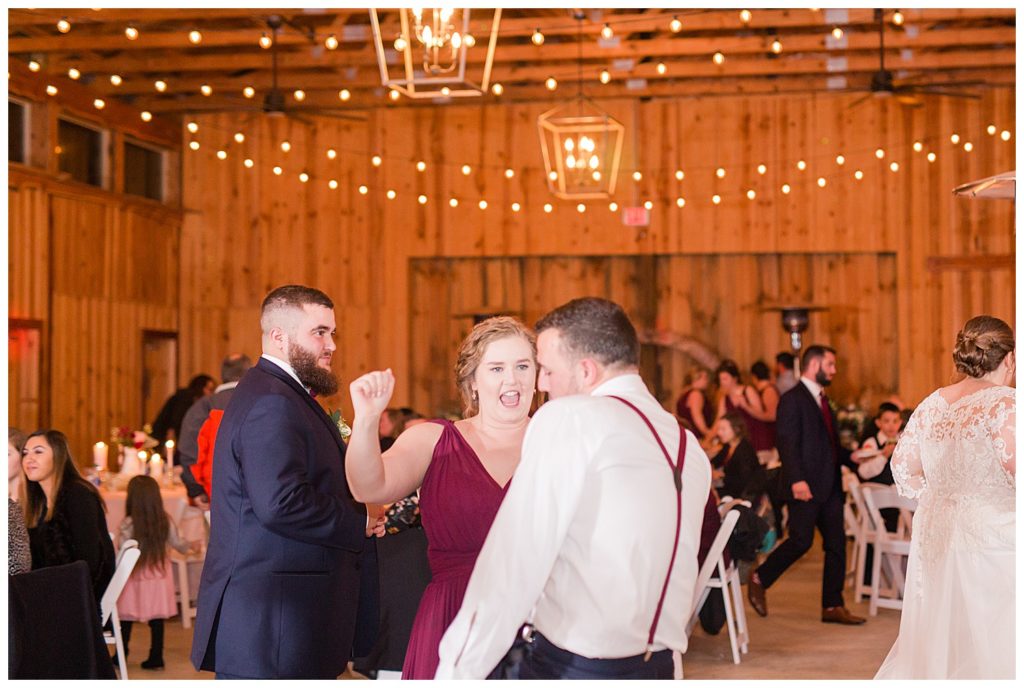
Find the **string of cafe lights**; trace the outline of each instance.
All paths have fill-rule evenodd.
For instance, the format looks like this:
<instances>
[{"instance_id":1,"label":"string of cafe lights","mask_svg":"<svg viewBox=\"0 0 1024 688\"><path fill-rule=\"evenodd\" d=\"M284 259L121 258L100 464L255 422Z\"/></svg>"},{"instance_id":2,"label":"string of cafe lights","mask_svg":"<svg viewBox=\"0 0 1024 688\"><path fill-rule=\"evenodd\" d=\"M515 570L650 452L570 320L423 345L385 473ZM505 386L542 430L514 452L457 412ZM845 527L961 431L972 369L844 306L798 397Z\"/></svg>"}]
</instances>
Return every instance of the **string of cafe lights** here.
<instances>
[{"instance_id":1,"label":"string of cafe lights","mask_svg":"<svg viewBox=\"0 0 1024 688\"><path fill-rule=\"evenodd\" d=\"M313 181L327 181L328 189L335 190L341 188L337 178L312 175L305 167L298 171L292 168L287 170L288 175L304 184ZM851 158L840 153L829 157L837 168L853 169L852 178L858 182L867 178L863 166L856 167ZM467 177L473 174L475 168L467 163L428 163L422 159L414 162L416 171L422 173L433 167L457 166L462 175ZM776 168L793 169L802 174L808 172L809 166L806 158L799 158L792 168L761 163L754 170L760 179ZM914 140L910 147L914 154L923 155L929 164L938 160L934 147L926 144L930 139ZM878 147L870 155L892 173L898 173L901 168L900 162L892 159L884 148ZM748 183L741 186L738 195L752 201L769 191L759 184ZM382 168L386 160L380 154L347 150L339 154L368 158L373 168ZM948 139L950 145L965 153L973 152L974 144L957 133L952 133ZM689 203L681 191L673 198L660 197L658 202L681 209ZM986 127L986 135L1009 142L1013 134L1004 128L1000 133L994 123ZM813 181L806 186L824 189L835 176L809 174ZM503 175L508 181L525 172L540 171L532 167L522 167L518 173L512 167L503 167ZM787 178L781 185L775 184L779 193L787 196L798 187ZM395 188L384 185L374 189L384 190L384 196L388 201L396 200L400 194ZM473 205L472 200L450 195L447 202L452 209L464 204ZM720 181L730 175L725 166L715 166L714 177ZM709 199L713 205L720 205L724 199L724 190L717 190ZM427 205L431 200L426 194L410 192L420 205ZM225 145L216 150L215 156L222 162L230 158ZM230 139L237 144L242 144L248 139L242 131L236 131ZM369 184L363 183L355 186L360 195L366 196L373 190ZM287 169L279 162L270 168L276 176L284 176ZM641 170L634 170L629 177L636 183L642 182L645 176ZM191 135L199 134L200 126L195 122L190 122L185 126ZM686 172L680 168L671 174L678 183L686 179ZM279 146L282 153L287 155L292 149L292 144L284 139ZM338 149L328 148L325 153L327 159L334 161L339 155ZM194 137L189 143L189 149L197 153L203 146ZM251 156L243 157L243 166L252 170L256 164ZM482 210L489 208L488 200L481 198L474 204ZM517 214L525 205L520 201L514 201L510 207ZM651 211L656 203L648 197L641 205ZM388 163L414 164L407 159L389 158ZM619 203L613 200L608 203L608 209L614 213L619 209ZM587 212L587 205L581 202L576 205L577 212ZM553 212L554 205L549 202L542 206L546 213ZM694 170L707 170L711 167L697 166L691 168L691 178ZM224 131L215 126L203 125L207 130ZM494 169L498 166L482 165L477 168ZM858 151L853 157L867 153Z\"/></svg>"}]
</instances>

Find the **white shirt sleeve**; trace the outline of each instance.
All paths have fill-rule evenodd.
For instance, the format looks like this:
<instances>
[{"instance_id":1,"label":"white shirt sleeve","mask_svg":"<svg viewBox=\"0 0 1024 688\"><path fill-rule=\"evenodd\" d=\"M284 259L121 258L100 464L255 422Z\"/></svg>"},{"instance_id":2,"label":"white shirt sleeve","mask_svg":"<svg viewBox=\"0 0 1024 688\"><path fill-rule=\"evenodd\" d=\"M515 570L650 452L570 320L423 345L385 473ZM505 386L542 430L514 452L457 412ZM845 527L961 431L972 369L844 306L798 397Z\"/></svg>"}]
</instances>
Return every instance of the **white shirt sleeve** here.
<instances>
[{"instance_id":1,"label":"white shirt sleeve","mask_svg":"<svg viewBox=\"0 0 1024 688\"><path fill-rule=\"evenodd\" d=\"M532 419L524 439L521 460L475 565L460 611L445 633L439 648L439 665L435 679L483 679L491 672L511 646L521 625L526 622L543 590L583 494L586 472L587 454L580 414L572 412L579 399L567 399L546 403Z\"/></svg>"}]
</instances>

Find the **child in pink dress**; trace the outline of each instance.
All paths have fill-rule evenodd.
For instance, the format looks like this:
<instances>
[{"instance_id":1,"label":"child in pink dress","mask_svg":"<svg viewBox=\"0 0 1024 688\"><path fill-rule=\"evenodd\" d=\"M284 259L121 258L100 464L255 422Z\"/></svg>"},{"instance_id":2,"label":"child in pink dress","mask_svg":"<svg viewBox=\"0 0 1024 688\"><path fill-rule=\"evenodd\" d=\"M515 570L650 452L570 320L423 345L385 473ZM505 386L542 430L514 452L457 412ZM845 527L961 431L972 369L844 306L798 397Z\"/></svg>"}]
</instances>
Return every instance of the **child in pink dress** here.
<instances>
[{"instance_id":1,"label":"child in pink dress","mask_svg":"<svg viewBox=\"0 0 1024 688\"><path fill-rule=\"evenodd\" d=\"M183 554L190 552L190 544L181 538L174 523L165 513L158 483L152 477L142 475L132 478L127 487L126 516L120 526L118 544L130 539L138 540L141 556L117 603L125 652L127 657L133 621L149 622L151 634L151 645L148 659L140 664L143 669L160 670L164 668L163 654L164 620L175 615L177 610L171 564L167 556L168 545Z\"/></svg>"}]
</instances>

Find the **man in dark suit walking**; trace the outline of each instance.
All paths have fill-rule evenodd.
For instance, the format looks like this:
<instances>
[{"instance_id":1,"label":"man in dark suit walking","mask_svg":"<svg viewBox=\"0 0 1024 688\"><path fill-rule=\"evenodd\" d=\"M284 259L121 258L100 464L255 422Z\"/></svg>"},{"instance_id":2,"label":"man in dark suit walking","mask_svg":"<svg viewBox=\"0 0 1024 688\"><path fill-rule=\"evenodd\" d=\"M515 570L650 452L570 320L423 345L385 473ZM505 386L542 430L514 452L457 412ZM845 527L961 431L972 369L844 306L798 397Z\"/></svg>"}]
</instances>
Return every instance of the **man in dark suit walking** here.
<instances>
[{"instance_id":1,"label":"man in dark suit walking","mask_svg":"<svg viewBox=\"0 0 1024 688\"><path fill-rule=\"evenodd\" d=\"M866 619L852 615L845 607L842 596L846 568L843 508L844 500L840 468L842 462L850 465L849 452L840 446L835 419L824 391L836 374L836 357L834 349L813 344L805 350L801 361L802 375L798 384L780 398L777 415L777 446L782 464L784 484L791 487L791 497L788 501L789 517L789 536L751 576L748 588L749 601L759 615L767 616L765 592L786 570L811 548L815 526L821 532L825 557L822 581L822 622L854 625L864 623Z\"/></svg>"},{"instance_id":2,"label":"man in dark suit walking","mask_svg":"<svg viewBox=\"0 0 1024 688\"><path fill-rule=\"evenodd\" d=\"M355 652L366 653L374 641L377 591L374 533L383 534L382 520L368 521L365 507L352 498L345 478L344 461L345 448L338 429L312 395L332 395L339 385L329 366L334 350L335 320L332 301L319 290L293 285L277 288L264 299L261 315L263 356L239 383L221 421L215 447L210 543L201 580L191 659L195 668L216 671L218 678L337 678Z\"/></svg>"}]
</instances>

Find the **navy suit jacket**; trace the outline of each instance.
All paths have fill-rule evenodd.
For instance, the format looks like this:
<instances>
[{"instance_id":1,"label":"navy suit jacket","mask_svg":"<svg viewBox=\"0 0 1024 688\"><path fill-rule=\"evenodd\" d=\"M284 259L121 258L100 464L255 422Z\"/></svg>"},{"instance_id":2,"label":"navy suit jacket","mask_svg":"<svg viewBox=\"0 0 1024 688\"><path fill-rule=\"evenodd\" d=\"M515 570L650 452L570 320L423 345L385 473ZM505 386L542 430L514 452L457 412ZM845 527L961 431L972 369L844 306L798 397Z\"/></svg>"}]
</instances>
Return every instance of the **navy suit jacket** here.
<instances>
[{"instance_id":1,"label":"navy suit jacket","mask_svg":"<svg viewBox=\"0 0 1024 688\"><path fill-rule=\"evenodd\" d=\"M806 481L811 491L813 502L825 502L835 489L842 490L840 466L845 463L850 466L849 451L839 445L837 422L833 415L833 430L831 439L819 403L803 383L798 381L797 385L781 396L777 410L776 443L782 465L784 484L788 487L797 482ZM791 489L786 498L792 499Z\"/></svg>"},{"instance_id":2,"label":"navy suit jacket","mask_svg":"<svg viewBox=\"0 0 1024 688\"><path fill-rule=\"evenodd\" d=\"M218 430L214 454L210 541L200 585L191 659L196 668L252 678L336 678L353 656L354 639L359 649L370 646L376 633L377 578L374 540L366 538L366 508L351 497L344 471L345 446L334 423L304 388L280 367L262 358L237 385Z\"/></svg>"}]
</instances>

